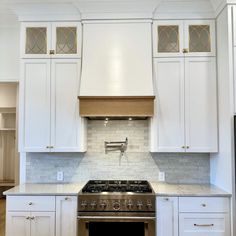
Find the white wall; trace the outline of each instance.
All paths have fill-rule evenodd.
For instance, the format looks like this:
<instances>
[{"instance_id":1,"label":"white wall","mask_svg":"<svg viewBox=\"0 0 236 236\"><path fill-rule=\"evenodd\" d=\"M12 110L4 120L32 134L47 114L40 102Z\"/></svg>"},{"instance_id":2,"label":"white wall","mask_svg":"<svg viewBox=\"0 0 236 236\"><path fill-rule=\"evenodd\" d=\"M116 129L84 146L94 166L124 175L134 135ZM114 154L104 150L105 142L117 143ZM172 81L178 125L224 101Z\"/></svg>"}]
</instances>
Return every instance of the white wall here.
<instances>
[{"instance_id":1,"label":"white wall","mask_svg":"<svg viewBox=\"0 0 236 236\"><path fill-rule=\"evenodd\" d=\"M218 55L217 57L218 61L217 65L218 69L218 102L219 136L219 153L211 155L211 183L216 185L221 188L233 194L232 203L232 211L234 211L235 205L234 175L234 132L233 127L234 105L234 95L233 60L232 32L231 7L226 7L217 18L217 51ZM234 218L232 218L232 229L235 225Z\"/></svg>"},{"instance_id":2,"label":"white wall","mask_svg":"<svg viewBox=\"0 0 236 236\"><path fill-rule=\"evenodd\" d=\"M19 45L20 41L19 36L19 27L15 26L13 27L9 26L9 27L5 26L4 27L0 27L0 82L4 81L5 82L18 81L19 79Z\"/></svg>"}]
</instances>

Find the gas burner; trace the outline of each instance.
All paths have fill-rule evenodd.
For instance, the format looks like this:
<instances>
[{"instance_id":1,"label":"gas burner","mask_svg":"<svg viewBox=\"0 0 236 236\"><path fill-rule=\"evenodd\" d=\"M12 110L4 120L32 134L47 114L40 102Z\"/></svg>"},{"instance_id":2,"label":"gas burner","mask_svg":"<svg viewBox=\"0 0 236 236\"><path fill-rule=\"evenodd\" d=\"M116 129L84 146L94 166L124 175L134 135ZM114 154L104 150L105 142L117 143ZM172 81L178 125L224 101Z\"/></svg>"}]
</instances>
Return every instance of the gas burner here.
<instances>
[{"instance_id":1,"label":"gas burner","mask_svg":"<svg viewBox=\"0 0 236 236\"><path fill-rule=\"evenodd\" d=\"M107 192L111 193L118 192L124 193L128 192L137 193L152 193L152 190L149 183L146 181L134 181L114 180L110 180L104 181L96 180L92 180L88 182L82 190L83 193L100 193Z\"/></svg>"}]
</instances>

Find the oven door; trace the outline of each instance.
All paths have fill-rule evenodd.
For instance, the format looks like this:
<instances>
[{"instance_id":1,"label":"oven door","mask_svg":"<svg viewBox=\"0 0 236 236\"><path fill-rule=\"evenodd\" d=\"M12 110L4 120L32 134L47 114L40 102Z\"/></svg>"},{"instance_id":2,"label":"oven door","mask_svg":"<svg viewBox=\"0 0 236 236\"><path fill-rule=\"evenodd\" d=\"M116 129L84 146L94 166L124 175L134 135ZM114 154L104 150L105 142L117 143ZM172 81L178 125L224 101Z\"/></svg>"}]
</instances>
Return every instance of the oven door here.
<instances>
[{"instance_id":1,"label":"oven door","mask_svg":"<svg viewBox=\"0 0 236 236\"><path fill-rule=\"evenodd\" d=\"M139 236L155 236L155 217L133 217L113 216L78 216L78 236L122 236L128 236L132 235Z\"/></svg>"}]
</instances>

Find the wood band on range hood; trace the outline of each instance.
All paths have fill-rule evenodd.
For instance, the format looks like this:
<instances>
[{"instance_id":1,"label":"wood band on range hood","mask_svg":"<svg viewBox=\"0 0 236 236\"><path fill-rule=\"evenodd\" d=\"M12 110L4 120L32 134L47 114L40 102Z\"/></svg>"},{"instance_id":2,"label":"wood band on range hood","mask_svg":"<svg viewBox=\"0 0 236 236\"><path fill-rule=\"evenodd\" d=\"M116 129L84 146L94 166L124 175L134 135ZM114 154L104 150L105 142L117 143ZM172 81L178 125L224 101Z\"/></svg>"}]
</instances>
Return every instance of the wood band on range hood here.
<instances>
[{"instance_id":1,"label":"wood band on range hood","mask_svg":"<svg viewBox=\"0 0 236 236\"><path fill-rule=\"evenodd\" d=\"M125 96L117 97L119 96L79 96L80 104L80 109L79 107L80 116L85 117L152 117L154 113L154 102L155 96Z\"/></svg>"}]
</instances>

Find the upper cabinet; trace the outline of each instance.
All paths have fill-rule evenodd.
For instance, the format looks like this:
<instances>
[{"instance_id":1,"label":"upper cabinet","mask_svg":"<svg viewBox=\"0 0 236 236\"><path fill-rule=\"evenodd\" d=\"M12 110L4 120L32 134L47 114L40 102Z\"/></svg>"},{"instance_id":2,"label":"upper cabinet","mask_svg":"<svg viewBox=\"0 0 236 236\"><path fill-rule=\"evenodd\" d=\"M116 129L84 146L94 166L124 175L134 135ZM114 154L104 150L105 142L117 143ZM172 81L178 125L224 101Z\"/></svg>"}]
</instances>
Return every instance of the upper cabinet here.
<instances>
[{"instance_id":1,"label":"upper cabinet","mask_svg":"<svg viewBox=\"0 0 236 236\"><path fill-rule=\"evenodd\" d=\"M81 43L82 39L81 28L81 24L78 22L57 22L53 23L49 22L36 22L32 23L22 23L21 36L21 57L24 58L81 58Z\"/></svg>"},{"instance_id":2,"label":"upper cabinet","mask_svg":"<svg viewBox=\"0 0 236 236\"><path fill-rule=\"evenodd\" d=\"M215 22L212 20L187 20L183 21L169 20L167 21L155 21L153 25L153 29L154 45L153 47L154 51L154 57L165 57L194 56L215 56Z\"/></svg>"}]
</instances>

